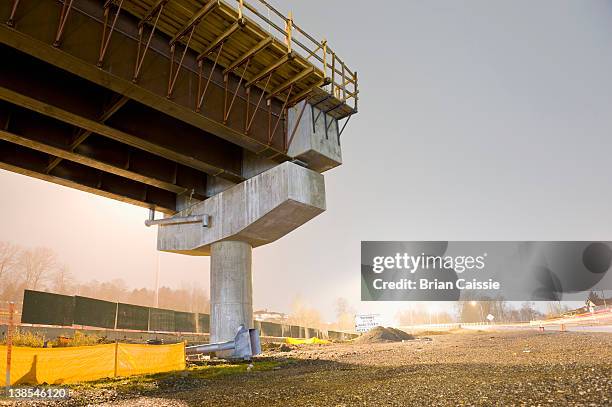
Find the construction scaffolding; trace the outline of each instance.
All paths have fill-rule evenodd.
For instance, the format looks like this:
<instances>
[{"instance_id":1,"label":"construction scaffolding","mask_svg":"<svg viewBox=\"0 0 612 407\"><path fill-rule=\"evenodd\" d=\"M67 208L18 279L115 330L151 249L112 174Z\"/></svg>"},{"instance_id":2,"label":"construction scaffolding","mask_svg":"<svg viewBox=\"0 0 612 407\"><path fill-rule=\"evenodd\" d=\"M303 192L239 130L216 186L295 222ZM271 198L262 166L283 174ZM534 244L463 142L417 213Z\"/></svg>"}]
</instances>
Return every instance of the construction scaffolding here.
<instances>
[{"instance_id":1,"label":"construction scaffolding","mask_svg":"<svg viewBox=\"0 0 612 407\"><path fill-rule=\"evenodd\" d=\"M140 18L139 31L140 37L138 59L143 60L150 35L145 38L144 25L151 25L151 31L158 29L169 36L173 63L177 62L178 66L172 70L168 83L168 96L172 93L185 51L189 47L198 53L199 76L201 83L199 90L197 108L201 108L208 85L203 76L201 62L205 57L223 67L224 81L227 86L227 73L232 72L238 74L247 90L253 85L265 90L267 99L277 98L290 107L306 98L319 105L331 115L337 118L342 118L356 112L358 98L357 75L344 63L324 40L317 40L294 22L291 13L286 16L264 0L254 0L254 4L241 0L236 0L236 7L220 0L211 0L202 5L200 1L186 0L113 0L105 3L105 25L109 31L103 38L100 53L101 65L118 14L122 9ZM135 73L136 80L142 63L138 63ZM231 110L233 99L226 104L226 110Z\"/></svg>"},{"instance_id":2,"label":"construction scaffolding","mask_svg":"<svg viewBox=\"0 0 612 407\"><path fill-rule=\"evenodd\" d=\"M0 56L11 63L0 66L0 168L172 214L176 213L179 194L201 201L215 194L219 178L237 185L251 174L243 169L245 152L276 164L295 158L289 150L306 105L295 105L305 100L325 122L326 129L341 129L357 111L359 95L357 75L324 39L316 39L294 21L291 13L284 14L263 0L106 0L11 0L0 3L0 44ZM295 106L297 120L289 126L289 111ZM330 166L318 166L314 157L310 168L323 171ZM41 134L54 134L54 140Z\"/></svg>"}]
</instances>

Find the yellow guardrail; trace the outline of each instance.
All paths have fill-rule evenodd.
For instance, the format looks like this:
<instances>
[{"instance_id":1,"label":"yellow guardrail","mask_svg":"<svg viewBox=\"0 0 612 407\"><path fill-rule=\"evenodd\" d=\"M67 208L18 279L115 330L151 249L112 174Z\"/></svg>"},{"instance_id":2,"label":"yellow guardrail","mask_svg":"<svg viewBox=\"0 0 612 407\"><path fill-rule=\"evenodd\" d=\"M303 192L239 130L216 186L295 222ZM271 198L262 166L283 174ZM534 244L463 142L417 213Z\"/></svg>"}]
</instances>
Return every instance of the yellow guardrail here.
<instances>
[{"instance_id":1,"label":"yellow guardrail","mask_svg":"<svg viewBox=\"0 0 612 407\"><path fill-rule=\"evenodd\" d=\"M13 346L11 353L10 384L66 384L112 377L161 372L185 369L184 343L165 345L148 345L116 343L90 346L53 348L33 348ZM0 346L0 372L6 371L7 351L7 346Z\"/></svg>"}]
</instances>

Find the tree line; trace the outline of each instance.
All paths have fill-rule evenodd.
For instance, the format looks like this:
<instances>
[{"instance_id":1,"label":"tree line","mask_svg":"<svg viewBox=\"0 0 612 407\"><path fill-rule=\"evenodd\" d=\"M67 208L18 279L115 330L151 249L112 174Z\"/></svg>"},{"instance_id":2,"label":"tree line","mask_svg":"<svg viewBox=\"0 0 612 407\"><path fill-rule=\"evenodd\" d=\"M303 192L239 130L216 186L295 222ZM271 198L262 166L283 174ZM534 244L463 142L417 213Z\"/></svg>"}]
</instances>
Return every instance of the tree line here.
<instances>
[{"instance_id":1,"label":"tree line","mask_svg":"<svg viewBox=\"0 0 612 407\"><path fill-rule=\"evenodd\" d=\"M26 289L51 292L68 295L77 295L110 301L146 306L164 308L182 311L208 313L210 308L209 296L204 288L185 283L178 288L160 287L157 302L154 289L129 287L122 279L115 279L105 282L101 282L94 280L84 282L77 279L66 264L60 261L56 252L46 247L25 248L10 242L0 241L0 300L20 302L23 300L23 293Z\"/></svg>"},{"instance_id":2,"label":"tree line","mask_svg":"<svg viewBox=\"0 0 612 407\"><path fill-rule=\"evenodd\" d=\"M104 282L93 280L84 282L77 279L66 264L62 263L54 251L46 247L25 248L9 242L0 241L0 301L9 301L22 302L24 289L37 290L69 295L77 295L111 301L191 312L209 313L210 307L209 294L204 288L184 283L179 288L159 287L157 300L154 289L129 287L122 279L116 279ZM458 301L453 311L433 311L429 303L416 302L394 315L398 325L439 324L461 322L485 322L487 315L491 314L496 322L528 321L560 314L568 310L561 303L551 302L547 304L548 309L546 313L538 311L533 302L525 302L516 307L503 300L488 299L477 301ZM324 322L318 308L297 296L293 301L287 322L291 324L316 328L339 330L354 330L354 319L356 311L345 298L337 298L335 302L335 322Z\"/></svg>"}]
</instances>

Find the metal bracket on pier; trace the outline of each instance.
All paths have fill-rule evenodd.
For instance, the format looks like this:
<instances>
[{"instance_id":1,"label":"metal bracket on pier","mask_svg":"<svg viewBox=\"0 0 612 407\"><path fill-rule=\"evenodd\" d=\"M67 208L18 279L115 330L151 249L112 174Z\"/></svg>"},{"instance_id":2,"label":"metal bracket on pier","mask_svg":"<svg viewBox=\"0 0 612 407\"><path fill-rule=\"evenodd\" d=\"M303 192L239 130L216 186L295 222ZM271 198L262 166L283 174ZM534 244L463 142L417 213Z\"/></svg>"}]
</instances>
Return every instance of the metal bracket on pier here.
<instances>
[{"instance_id":1,"label":"metal bracket on pier","mask_svg":"<svg viewBox=\"0 0 612 407\"><path fill-rule=\"evenodd\" d=\"M235 337L234 340L224 342L199 345L186 346L186 355L212 353L222 351L226 351L233 350L232 355L228 357L228 359L239 360L251 360L253 356L257 355L261 353L261 348L259 335L259 331L256 329L247 329L244 325L240 325Z\"/></svg>"},{"instance_id":2,"label":"metal bracket on pier","mask_svg":"<svg viewBox=\"0 0 612 407\"><path fill-rule=\"evenodd\" d=\"M178 216L160 219L154 219L155 212L151 209L149 219L145 220L145 225L148 227L157 225L158 226L163 226L183 224L196 223L202 223L202 227L208 227L210 222L210 215L204 215Z\"/></svg>"}]
</instances>

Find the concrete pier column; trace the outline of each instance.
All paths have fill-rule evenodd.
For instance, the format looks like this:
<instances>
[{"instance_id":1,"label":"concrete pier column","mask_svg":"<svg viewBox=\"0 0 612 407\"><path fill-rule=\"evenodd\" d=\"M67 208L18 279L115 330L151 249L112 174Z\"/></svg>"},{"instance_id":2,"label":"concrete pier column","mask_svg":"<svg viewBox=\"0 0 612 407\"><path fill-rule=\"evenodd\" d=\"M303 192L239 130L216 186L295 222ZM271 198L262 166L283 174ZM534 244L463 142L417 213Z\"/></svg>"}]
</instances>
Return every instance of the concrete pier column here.
<instances>
[{"instance_id":1,"label":"concrete pier column","mask_svg":"<svg viewBox=\"0 0 612 407\"><path fill-rule=\"evenodd\" d=\"M210 284L211 298L210 341L215 342L233 340L239 326L243 325L247 328L253 328L252 287L252 247L249 243L238 241L219 241L211 244L211 280Z\"/></svg>"}]
</instances>

